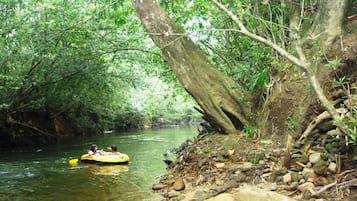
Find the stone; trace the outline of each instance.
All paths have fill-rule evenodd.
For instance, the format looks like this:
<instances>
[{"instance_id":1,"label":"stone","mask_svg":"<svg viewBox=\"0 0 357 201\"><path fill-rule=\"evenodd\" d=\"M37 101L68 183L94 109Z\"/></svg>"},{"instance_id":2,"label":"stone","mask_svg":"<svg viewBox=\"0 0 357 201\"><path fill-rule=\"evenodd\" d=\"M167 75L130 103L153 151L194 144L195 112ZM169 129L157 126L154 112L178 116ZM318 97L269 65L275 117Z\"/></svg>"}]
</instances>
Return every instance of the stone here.
<instances>
[{"instance_id":1,"label":"stone","mask_svg":"<svg viewBox=\"0 0 357 201\"><path fill-rule=\"evenodd\" d=\"M198 189L195 191L193 196L192 199L189 199L190 201L195 200L205 200L212 197L216 196L221 193L225 191L226 190L228 190L223 188L219 189L214 189L200 188L202 189Z\"/></svg>"},{"instance_id":2,"label":"stone","mask_svg":"<svg viewBox=\"0 0 357 201\"><path fill-rule=\"evenodd\" d=\"M234 154L235 150L236 149L229 149L228 152L229 157L230 156Z\"/></svg>"},{"instance_id":3,"label":"stone","mask_svg":"<svg viewBox=\"0 0 357 201\"><path fill-rule=\"evenodd\" d=\"M313 169L309 168L307 168L305 167L302 172L302 176L306 179L311 178L316 178L317 176L314 171Z\"/></svg>"},{"instance_id":4,"label":"stone","mask_svg":"<svg viewBox=\"0 0 357 201\"><path fill-rule=\"evenodd\" d=\"M302 178L303 180L303 176L295 172L294 172L292 173L291 174L291 181L294 182L299 182Z\"/></svg>"},{"instance_id":5,"label":"stone","mask_svg":"<svg viewBox=\"0 0 357 201\"><path fill-rule=\"evenodd\" d=\"M252 169L253 167L253 163L249 162L245 162L241 165L240 169L243 171L247 171Z\"/></svg>"},{"instance_id":6,"label":"stone","mask_svg":"<svg viewBox=\"0 0 357 201\"><path fill-rule=\"evenodd\" d=\"M322 153L321 155L321 159L325 161L329 160L330 159L335 159L333 158L335 157L330 154L326 153Z\"/></svg>"},{"instance_id":7,"label":"stone","mask_svg":"<svg viewBox=\"0 0 357 201\"><path fill-rule=\"evenodd\" d=\"M283 176L283 181L285 184L289 184L292 180L292 178L291 173L288 173Z\"/></svg>"},{"instance_id":8,"label":"stone","mask_svg":"<svg viewBox=\"0 0 357 201\"><path fill-rule=\"evenodd\" d=\"M324 132L326 132L335 128L336 128L336 127L332 121L325 121L327 122L320 123L317 127L323 131Z\"/></svg>"},{"instance_id":9,"label":"stone","mask_svg":"<svg viewBox=\"0 0 357 201\"><path fill-rule=\"evenodd\" d=\"M254 150L250 152L249 151L247 158L248 161L253 163L256 164L261 160L264 160L265 158L265 152L267 151L263 150Z\"/></svg>"},{"instance_id":10,"label":"stone","mask_svg":"<svg viewBox=\"0 0 357 201\"><path fill-rule=\"evenodd\" d=\"M317 163L321 158L321 153L312 153L309 157L309 162L311 162L313 164Z\"/></svg>"},{"instance_id":11,"label":"stone","mask_svg":"<svg viewBox=\"0 0 357 201\"><path fill-rule=\"evenodd\" d=\"M326 133L327 135L334 136L341 136L342 134L342 132L337 128L332 130L331 130Z\"/></svg>"},{"instance_id":12,"label":"stone","mask_svg":"<svg viewBox=\"0 0 357 201\"><path fill-rule=\"evenodd\" d=\"M314 184L317 186L324 186L330 183L331 183L329 179L325 177L321 176L322 177L317 177L319 178L315 179Z\"/></svg>"},{"instance_id":13,"label":"stone","mask_svg":"<svg viewBox=\"0 0 357 201\"><path fill-rule=\"evenodd\" d=\"M309 162L305 165L305 167L310 168L312 167L312 164L313 163Z\"/></svg>"},{"instance_id":14,"label":"stone","mask_svg":"<svg viewBox=\"0 0 357 201\"><path fill-rule=\"evenodd\" d=\"M337 171L337 167L336 163L332 162L330 162L328 166L328 171L332 173L336 173Z\"/></svg>"},{"instance_id":15,"label":"stone","mask_svg":"<svg viewBox=\"0 0 357 201\"><path fill-rule=\"evenodd\" d=\"M152 190L161 190L161 189L166 187L166 185L162 184L155 184L152 186Z\"/></svg>"},{"instance_id":16,"label":"stone","mask_svg":"<svg viewBox=\"0 0 357 201\"><path fill-rule=\"evenodd\" d=\"M310 191L314 189L315 187L313 183L311 182L307 182L305 183L304 183L300 185L299 185L297 189L301 192Z\"/></svg>"},{"instance_id":17,"label":"stone","mask_svg":"<svg viewBox=\"0 0 357 201\"><path fill-rule=\"evenodd\" d=\"M309 161L309 155L304 153L301 157L299 161L304 164L308 163Z\"/></svg>"},{"instance_id":18,"label":"stone","mask_svg":"<svg viewBox=\"0 0 357 201\"><path fill-rule=\"evenodd\" d=\"M173 185L173 189L177 191L180 191L185 189L185 185L184 181L182 177L178 177L175 181Z\"/></svg>"},{"instance_id":19,"label":"stone","mask_svg":"<svg viewBox=\"0 0 357 201\"><path fill-rule=\"evenodd\" d=\"M206 201L234 201L234 198L231 194L227 193L223 193L221 194L220 194L217 196L207 199Z\"/></svg>"},{"instance_id":20,"label":"stone","mask_svg":"<svg viewBox=\"0 0 357 201\"><path fill-rule=\"evenodd\" d=\"M232 177L235 181L240 182L246 182L246 174L240 171L237 171Z\"/></svg>"},{"instance_id":21,"label":"stone","mask_svg":"<svg viewBox=\"0 0 357 201\"><path fill-rule=\"evenodd\" d=\"M345 108L341 107L341 108L336 109L337 112L341 114L345 114L349 111Z\"/></svg>"},{"instance_id":22,"label":"stone","mask_svg":"<svg viewBox=\"0 0 357 201\"><path fill-rule=\"evenodd\" d=\"M235 192L230 193L233 197L235 201L268 201L266 200L273 201L294 201L294 200L284 195L275 192L262 189L258 188L254 186L247 185L240 188Z\"/></svg>"},{"instance_id":23,"label":"stone","mask_svg":"<svg viewBox=\"0 0 357 201\"><path fill-rule=\"evenodd\" d=\"M322 160L319 160L318 162L314 164L313 168L314 172L318 175L324 175L326 173L328 164L326 164L328 163Z\"/></svg>"},{"instance_id":24,"label":"stone","mask_svg":"<svg viewBox=\"0 0 357 201\"><path fill-rule=\"evenodd\" d=\"M215 163L215 167L219 169L223 168L225 165L225 163Z\"/></svg>"},{"instance_id":25,"label":"stone","mask_svg":"<svg viewBox=\"0 0 357 201\"><path fill-rule=\"evenodd\" d=\"M179 192L172 190L168 192L167 197L168 198L172 198L177 197L181 194Z\"/></svg>"}]
</instances>

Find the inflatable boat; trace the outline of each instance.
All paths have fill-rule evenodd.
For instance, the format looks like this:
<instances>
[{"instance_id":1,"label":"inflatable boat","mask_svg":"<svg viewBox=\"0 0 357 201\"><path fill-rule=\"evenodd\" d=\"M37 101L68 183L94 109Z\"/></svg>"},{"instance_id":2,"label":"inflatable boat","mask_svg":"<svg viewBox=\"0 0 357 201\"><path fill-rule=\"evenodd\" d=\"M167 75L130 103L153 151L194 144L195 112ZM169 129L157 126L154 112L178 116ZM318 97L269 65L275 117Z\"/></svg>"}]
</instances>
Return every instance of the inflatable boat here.
<instances>
[{"instance_id":1,"label":"inflatable boat","mask_svg":"<svg viewBox=\"0 0 357 201\"><path fill-rule=\"evenodd\" d=\"M108 153L110 154L105 154L101 155L97 154L94 155L90 154L85 154L80 157L80 160L84 162L100 163L105 164L123 164L128 163L129 159L129 156L123 153L118 153L112 154L114 153Z\"/></svg>"}]
</instances>

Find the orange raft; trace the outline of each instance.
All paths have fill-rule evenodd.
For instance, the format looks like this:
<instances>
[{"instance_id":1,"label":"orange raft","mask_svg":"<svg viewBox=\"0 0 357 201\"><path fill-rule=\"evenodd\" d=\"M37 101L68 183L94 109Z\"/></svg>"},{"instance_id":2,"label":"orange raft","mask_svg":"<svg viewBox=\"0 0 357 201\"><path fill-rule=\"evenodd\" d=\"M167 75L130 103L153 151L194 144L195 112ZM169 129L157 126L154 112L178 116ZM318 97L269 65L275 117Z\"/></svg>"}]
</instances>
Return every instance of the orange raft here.
<instances>
[{"instance_id":1,"label":"orange raft","mask_svg":"<svg viewBox=\"0 0 357 201\"><path fill-rule=\"evenodd\" d=\"M129 156L123 153L119 153L115 154L111 154L97 155L98 154L93 155L89 154L85 154L80 157L80 160L84 162L100 163L107 164L124 164L129 162Z\"/></svg>"}]
</instances>

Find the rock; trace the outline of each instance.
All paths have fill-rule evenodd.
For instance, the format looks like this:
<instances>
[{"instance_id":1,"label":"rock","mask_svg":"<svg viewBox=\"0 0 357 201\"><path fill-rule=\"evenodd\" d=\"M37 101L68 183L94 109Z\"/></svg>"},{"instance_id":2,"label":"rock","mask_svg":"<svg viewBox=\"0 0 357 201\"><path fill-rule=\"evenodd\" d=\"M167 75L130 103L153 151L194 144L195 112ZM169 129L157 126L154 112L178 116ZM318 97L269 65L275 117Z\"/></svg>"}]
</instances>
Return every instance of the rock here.
<instances>
[{"instance_id":1,"label":"rock","mask_svg":"<svg viewBox=\"0 0 357 201\"><path fill-rule=\"evenodd\" d=\"M311 162L313 164L317 163L321 158L321 153L312 153L309 157L309 162Z\"/></svg>"},{"instance_id":2,"label":"rock","mask_svg":"<svg viewBox=\"0 0 357 201\"><path fill-rule=\"evenodd\" d=\"M231 178L238 182L246 182L246 174L240 171L237 171L234 175L230 176L233 177Z\"/></svg>"},{"instance_id":3,"label":"rock","mask_svg":"<svg viewBox=\"0 0 357 201\"><path fill-rule=\"evenodd\" d=\"M330 162L328 166L328 171L332 173L336 173L337 169L337 167L336 163L332 162Z\"/></svg>"},{"instance_id":4,"label":"rock","mask_svg":"<svg viewBox=\"0 0 357 201\"><path fill-rule=\"evenodd\" d=\"M299 153L295 153L291 155L291 158L294 159L299 159L303 156Z\"/></svg>"},{"instance_id":5,"label":"rock","mask_svg":"<svg viewBox=\"0 0 357 201\"><path fill-rule=\"evenodd\" d=\"M233 192L231 193L235 201L265 201L269 200L270 201L294 201L294 200L288 197L275 192L271 191L264 190L253 186L246 186L239 188L237 192Z\"/></svg>"},{"instance_id":6,"label":"rock","mask_svg":"<svg viewBox=\"0 0 357 201\"><path fill-rule=\"evenodd\" d=\"M315 185L318 186L324 186L330 183L331 183L329 179L325 177L318 177L314 182Z\"/></svg>"},{"instance_id":7,"label":"rock","mask_svg":"<svg viewBox=\"0 0 357 201\"><path fill-rule=\"evenodd\" d=\"M249 152L247 156L247 159L248 161L253 163L256 164L261 160L264 160L265 156L265 152L267 151L263 150L254 150L250 152Z\"/></svg>"},{"instance_id":8,"label":"rock","mask_svg":"<svg viewBox=\"0 0 357 201\"><path fill-rule=\"evenodd\" d=\"M167 197L168 198L172 198L177 197L181 194L179 192L172 190L168 192Z\"/></svg>"},{"instance_id":9,"label":"rock","mask_svg":"<svg viewBox=\"0 0 357 201\"><path fill-rule=\"evenodd\" d=\"M285 168L280 168L282 169L277 169L272 171L271 173L270 180L272 182L276 182L281 181L281 182L283 181L282 176L283 174L284 176L287 172L287 169Z\"/></svg>"},{"instance_id":10,"label":"rock","mask_svg":"<svg viewBox=\"0 0 357 201\"><path fill-rule=\"evenodd\" d=\"M245 162L241 165L240 169L243 171L247 171L252 169L253 167L253 163L249 162Z\"/></svg>"},{"instance_id":11,"label":"rock","mask_svg":"<svg viewBox=\"0 0 357 201\"><path fill-rule=\"evenodd\" d=\"M330 154L326 153L322 153L321 155L321 159L325 161L329 161L327 160L332 159L333 161L334 157L334 156Z\"/></svg>"},{"instance_id":12,"label":"rock","mask_svg":"<svg viewBox=\"0 0 357 201\"><path fill-rule=\"evenodd\" d=\"M314 171L313 169L305 167L302 172L302 176L306 179L311 178L316 178L317 176Z\"/></svg>"},{"instance_id":13,"label":"rock","mask_svg":"<svg viewBox=\"0 0 357 201\"><path fill-rule=\"evenodd\" d=\"M301 157L299 161L304 164L308 163L309 161L309 155L304 153Z\"/></svg>"},{"instance_id":14,"label":"rock","mask_svg":"<svg viewBox=\"0 0 357 201\"><path fill-rule=\"evenodd\" d=\"M341 108L336 109L337 112L341 114L345 114L349 111L345 108L341 107Z\"/></svg>"},{"instance_id":15,"label":"rock","mask_svg":"<svg viewBox=\"0 0 357 201\"><path fill-rule=\"evenodd\" d=\"M312 167L312 163L310 162L308 162L305 167L310 168Z\"/></svg>"},{"instance_id":16,"label":"rock","mask_svg":"<svg viewBox=\"0 0 357 201\"><path fill-rule=\"evenodd\" d=\"M302 178L303 180L303 176L297 173L293 172L292 174L291 172L291 181L294 182L299 182Z\"/></svg>"},{"instance_id":17,"label":"rock","mask_svg":"<svg viewBox=\"0 0 357 201\"><path fill-rule=\"evenodd\" d=\"M191 201L192 200L197 200L197 201L201 200L205 200L212 197L217 195L222 192L215 190L204 188L200 189L198 189L195 191L192 199L188 199ZM186 201L186 199L184 200Z\"/></svg>"},{"instance_id":18,"label":"rock","mask_svg":"<svg viewBox=\"0 0 357 201\"><path fill-rule=\"evenodd\" d=\"M217 196L207 199L206 201L234 201L234 198L231 194L227 193L223 193L221 194L220 194Z\"/></svg>"},{"instance_id":19,"label":"rock","mask_svg":"<svg viewBox=\"0 0 357 201\"><path fill-rule=\"evenodd\" d=\"M254 186L256 186L256 187L270 191L274 191L278 190L278 185L275 183L260 183Z\"/></svg>"},{"instance_id":20,"label":"rock","mask_svg":"<svg viewBox=\"0 0 357 201\"><path fill-rule=\"evenodd\" d=\"M228 152L229 157L230 156L234 154L235 150L236 149L229 149Z\"/></svg>"},{"instance_id":21,"label":"rock","mask_svg":"<svg viewBox=\"0 0 357 201\"><path fill-rule=\"evenodd\" d=\"M325 161L321 160L320 160L315 164L314 164L313 168L314 172L318 175L324 175L326 173L327 169L327 163Z\"/></svg>"},{"instance_id":22,"label":"rock","mask_svg":"<svg viewBox=\"0 0 357 201\"><path fill-rule=\"evenodd\" d=\"M304 183L300 185L299 185L297 189L301 192L310 191L314 189L315 187L313 183L311 182L307 182L305 183Z\"/></svg>"},{"instance_id":23,"label":"rock","mask_svg":"<svg viewBox=\"0 0 357 201\"><path fill-rule=\"evenodd\" d=\"M153 191L157 190L161 190L161 189L166 187L168 185L160 184L155 184L152 186L152 190L155 190Z\"/></svg>"},{"instance_id":24,"label":"rock","mask_svg":"<svg viewBox=\"0 0 357 201\"><path fill-rule=\"evenodd\" d=\"M288 173L283 176L283 181L285 184L289 184L292 180L292 178L291 173Z\"/></svg>"},{"instance_id":25,"label":"rock","mask_svg":"<svg viewBox=\"0 0 357 201\"><path fill-rule=\"evenodd\" d=\"M329 153L338 153L342 151L345 147L346 146L344 140L334 139L330 141L331 142L326 143L325 148Z\"/></svg>"},{"instance_id":26,"label":"rock","mask_svg":"<svg viewBox=\"0 0 357 201\"><path fill-rule=\"evenodd\" d=\"M332 121L325 121L327 122L320 123L317 127L323 131L324 132L331 130L335 128L336 128L336 127Z\"/></svg>"},{"instance_id":27,"label":"rock","mask_svg":"<svg viewBox=\"0 0 357 201\"><path fill-rule=\"evenodd\" d=\"M276 177L276 178L275 182L280 185L284 184L283 180L283 176L280 176Z\"/></svg>"},{"instance_id":28,"label":"rock","mask_svg":"<svg viewBox=\"0 0 357 201\"><path fill-rule=\"evenodd\" d=\"M215 165L214 163L215 167L219 169L224 167L225 165L225 163L215 163Z\"/></svg>"},{"instance_id":29,"label":"rock","mask_svg":"<svg viewBox=\"0 0 357 201\"><path fill-rule=\"evenodd\" d=\"M175 181L173 185L173 189L177 191L180 191L185 189L185 185L184 181L182 177L178 177Z\"/></svg>"},{"instance_id":30,"label":"rock","mask_svg":"<svg viewBox=\"0 0 357 201\"><path fill-rule=\"evenodd\" d=\"M327 135L334 136L338 136L342 135L342 132L337 128L332 130L331 130L326 133Z\"/></svg>"}]
</instances>

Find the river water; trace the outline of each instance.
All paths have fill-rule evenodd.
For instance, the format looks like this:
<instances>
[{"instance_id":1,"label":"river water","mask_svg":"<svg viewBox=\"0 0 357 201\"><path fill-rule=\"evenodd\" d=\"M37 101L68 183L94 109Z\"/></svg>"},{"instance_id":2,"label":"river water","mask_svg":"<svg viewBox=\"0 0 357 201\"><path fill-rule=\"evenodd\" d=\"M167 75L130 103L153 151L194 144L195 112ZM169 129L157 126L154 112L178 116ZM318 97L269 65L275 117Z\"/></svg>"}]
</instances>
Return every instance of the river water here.
<instances>
[{"instance_id":1,"label":"river water","mask_svg":"<svg viewBox=\"0 0 357 201\"><path fill-rule=\"evenodd\" d=\"M52 145L18 149L0 153L0 201L119 201L128 201L159 200L158 195L151 192L151 186L159 181L159 176L165 173L166 166L163 162L163 154L169 150L178 146L187 139L192 139L196 134L196 128L192 127L190 128L182 128L138 131L138 132L113 133L108 135L95 137L74 139L69 142ZM100 148L105 148L113 144L117 145L119 151L129 155L130 161L128 165L100 165L80 163L77 167L69 167L68 160L72 157L78 157L87 152L93 142Z\"/></svg>"}]
</instances>

